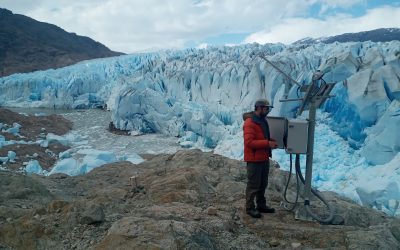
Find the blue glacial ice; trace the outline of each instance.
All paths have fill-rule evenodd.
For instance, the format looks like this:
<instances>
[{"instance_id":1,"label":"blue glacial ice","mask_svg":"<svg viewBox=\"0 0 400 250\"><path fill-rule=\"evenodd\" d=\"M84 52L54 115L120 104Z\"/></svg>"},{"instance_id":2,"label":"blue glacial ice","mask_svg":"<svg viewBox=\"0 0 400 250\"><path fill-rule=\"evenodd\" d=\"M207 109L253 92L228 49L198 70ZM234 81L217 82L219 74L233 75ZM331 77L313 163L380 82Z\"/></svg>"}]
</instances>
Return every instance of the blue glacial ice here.
<instances>
[{"instance_id":1,"label":"blue glacial ice","mask_svg":"<svg viewBox=\"0 0 400 250\"><path fill-rule=\"evenodd\" d=\"M92 149L84 149L77 152L79 154L84 155L83 159L79 160L72 158L66 158L59 160L48 174L62 173L67 174L72 176L76 175L85 174L98 167L105 164L116 162L117 158L114 153L107 151L103 151Z\"/></svg>"},{"instance_id":2,"label":"blue glacial ice","mask_svg":"<svg viewBox=\"0 0 400 250\"><path fill-rule=\"evenodd\" d=\"M75 65L56 70L39 71L29 74L16 74L11 76L0 78L0 106L74 108L102 107L106 105L113 112L112 119L117 128L138 131L146 133L153 132L194 139L197 141L181 141L183 145L202 145L208 147L215 147L225 138L240 131L241 112L251 110L255 98L266 97L274 103L277 114L289 117L293 115L299 105L295 103L280 104L279 100L285 96L285 89L289 90L288 95L295 98L298 94L297 88L272 67L256 55L262 53L293 78L302 84L309 83L313 72L318 69L325 72L324 80L338 83L333 92L337 97L329 100L323 108L327 112L331 113L333 117L330 127L336 131L356 149L363 147L368 136L365 129L376 125L394 100L398 100L400 67L398 59L400 41L387 43L357 42L350 43L318 44L307 46L287 46L280 44L257 45L253 44L234 47L214 47L199 50L167 51L156 53L136 54L106 59L100 59L82 62ZM392 151L381 156L370 154L365 149L363 154L371 164L380 164L389 162L398 151L396 146L378 144L378 151L383 152ZM189 132L193 132L197 136L184 136Z\"/></svg>"},{"instance_id":3,"label":"blue glacial ice","mask_svg":"<svg viewBox=\"0 0 400 250\"><path fill-rule=\"evenodd\" d=\"M15 162L16 154L14 151L8 151L8 152L7 156L10 162Z\"/></svg>"},{"instance_id":4,"label":"blue glacial ice","mask_svg":"<svg viewBox=\"0 0 400 250\"><path fill-rule=\"evenodd\" d=\"M5 132L13 134L15 136L19 135L19 131L21 127L21 125L17 123L13 123L13 126L5 130Z\"/></svg>"},{"instance_id":5,"label":"blue glacial ice","mask_svg":"<svg viewBox=\"0 0 400 250\"><path fill-rule=\"evenodd\" d=\"M139 155L135 154L131 154L128 156L123 156L118 158L113 152L108 151L104 151L93 149L81 149L76 153L85 156L81 159L76 159L71 157L67 158L63 158L59 160L48 174L49 175L57 173L62 173L67 174L73 176L87 173L98 167L102 166L102 165L116 162L122 160L126 161L130 161L131 163L138 164L144 161Z\"/></svg>"},{"instance_id":6,"label":"blue glacial ice","mask_svg":"<svg viewBox=\"0 0 400 250\"><path fill-rule=\"evenodd\" d=\"M65 150L67 151L60 152L58 157L60 158L58 159L63 159L70 158L71 156L71 150Z\"/></svg>"},{"instance_id":7,"label":"blue glacial ice","mask_svg":"<svg viewBox=\"0 0 400 250\"><path fill-rule=\"evenodd\" d=\"M39 174L43 174L44 172L40 164L37 160L30 160L27 165L24 170L25 170L26 173L33 174L31 173Z\"/></svg>"},{"instance_id":8,"label":"blue glacial ice","mask_svg":"<svg viewBox=\"0 0 400 250\"><path fill-rule=\"evenodd\" d=\"M49 173L49 175L55 174L58 173L63 173L68 175L73 176L81 174L81 170L76 159L72 158L65 158L67 159L62 159L58 161L57 162L53 167Z\"/></svg>"}]
</instances>

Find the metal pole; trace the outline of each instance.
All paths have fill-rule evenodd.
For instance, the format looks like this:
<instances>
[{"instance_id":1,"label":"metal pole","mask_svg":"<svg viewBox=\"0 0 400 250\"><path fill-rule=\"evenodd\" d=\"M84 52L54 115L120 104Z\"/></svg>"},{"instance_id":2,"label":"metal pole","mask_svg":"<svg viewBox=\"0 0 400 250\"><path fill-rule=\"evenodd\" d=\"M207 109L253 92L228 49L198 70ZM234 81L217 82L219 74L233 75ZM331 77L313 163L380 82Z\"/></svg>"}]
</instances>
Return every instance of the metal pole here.
<instances>
[{"instance_id":1,"label":"metal pole","mask_svg":"<svg viewBox=\"0 0 400 250\"><path fill-rule=\"evenodd\" d=\"M279 72L289 79L291 81L297 85L299 87L303 86L302 85L296 81L283 71L279 68L266 58L263 54L259 54L259 56L267 62L274 68Z\"/></svg>"},{"instance_id":2,"label":"metal pole","mask_svg":"<svg viewBox=\"0 0 400 250\"><path fill-rule=\"evenodd\" d=\"M307 152L306 165L305 187L304 194L304 199L305 205L309 205L311 194L312 169L313 158L314 138L315 128L316 110L315 101L313 97L310 101L309 119L308 136Z\"/></svg>"}]
</instances>

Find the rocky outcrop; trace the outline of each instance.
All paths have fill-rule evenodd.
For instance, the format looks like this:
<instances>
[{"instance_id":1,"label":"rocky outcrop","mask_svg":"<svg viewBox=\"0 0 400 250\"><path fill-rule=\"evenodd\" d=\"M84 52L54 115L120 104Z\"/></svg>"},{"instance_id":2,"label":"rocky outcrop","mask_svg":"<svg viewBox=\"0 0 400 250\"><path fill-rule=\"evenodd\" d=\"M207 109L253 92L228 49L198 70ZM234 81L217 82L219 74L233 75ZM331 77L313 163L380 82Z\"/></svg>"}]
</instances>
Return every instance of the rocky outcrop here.
<instances>
[{"instance_id":1,"label":"rocky outcrop","mask_svg":"<svg viewBox=\"0 0 400 250\"><path fill-rule=\"evenodd\" d=\"M77 35L74 33L69 33L54 25L37 21L23 15L15 14L8 10L0 8L0 77L15 73L32 72L32 71L63 67L83 60L121 55L122 53L112 51L102 44L87 37Z\"/></svg>"},{"instance_id":2,"label":"rocky outcrop","mask_svg":"<svg viewBox=\"0 0 400 250\"><path fill-rule=\"evenodd\" d=\"M322 225L316 222L295 221L293 213L288 212L279 206L288 174L275 166L270 169L270 183L267 193L269 204L277 208L276 214L266 214L260 219L254 219L246 215L243 210L246 175L244 163L209 153L204 153L198 150L178 151L172 155L157 155L138 165L125 162L110 164L95 169L86 175L71 177L59 174L46 177L34 175L26 176L9 172L0 172L0 244L4 249L17 248L96 249L294 249L396 249L400 247L399 237L400 221L372 209L362 207L333 193L324 193L328 200L334 204L337 209L337 220L343 225ZM322 215L325 210L317 201L312 201L313 209ZM293 183L289 188L289 199L293 199L295 192ZM26 195L10 195L19 192Z\"/></svg>"}]
</instances>

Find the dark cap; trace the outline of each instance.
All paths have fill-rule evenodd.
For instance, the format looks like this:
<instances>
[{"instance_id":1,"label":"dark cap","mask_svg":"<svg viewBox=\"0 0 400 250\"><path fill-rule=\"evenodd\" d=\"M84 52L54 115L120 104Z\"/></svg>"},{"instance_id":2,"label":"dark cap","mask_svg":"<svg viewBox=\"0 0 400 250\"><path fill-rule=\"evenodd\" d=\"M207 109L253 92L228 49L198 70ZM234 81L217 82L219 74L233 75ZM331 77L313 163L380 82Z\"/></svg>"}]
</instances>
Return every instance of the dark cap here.
<instances>
[{"instance_id":1,"label":"dark cap","mask_svg":"<svg viewBox=\"0 0 400 250\"><path fill-rule=\"evenodd\" d=\"M255 106L255 107L259 107L266 106L271 108L274 106L270 105L270 104L268 100L266 99L260 99L256 101Z\"/></svg>"}]
</instances>

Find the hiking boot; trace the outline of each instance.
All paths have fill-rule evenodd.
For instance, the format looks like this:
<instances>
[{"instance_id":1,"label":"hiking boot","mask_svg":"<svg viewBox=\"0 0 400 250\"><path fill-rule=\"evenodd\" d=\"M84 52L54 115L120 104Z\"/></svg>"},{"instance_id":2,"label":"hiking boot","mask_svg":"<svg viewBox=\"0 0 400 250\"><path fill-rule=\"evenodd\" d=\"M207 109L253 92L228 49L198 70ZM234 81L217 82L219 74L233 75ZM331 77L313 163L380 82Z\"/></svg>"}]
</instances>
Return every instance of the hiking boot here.
<instances>
[{"instance_id":1,"label":"hiking boot","mask_svg":"<svg viewBox=\"0 0 400 250\"><path fill-rule=\"evenodd\" d=\"M246 210L246 213L252 217L255 218L261 218L261 215L259 211L253 208L252 209Z\"/></svg>"},{"instance_id":2,"label":"hiking boot","mask_svg":"<svg viewBox=\"0 0 400 250\"><path fill-rule=\"evenodd\" d=\"M267 206L263 206L261 207L257 207L257 210L261 213L275 213L275 209L273 208L271 208Z\"/></svg>"}]
</instances>

